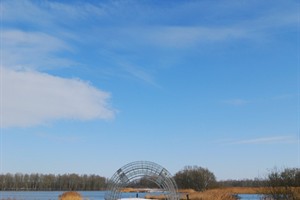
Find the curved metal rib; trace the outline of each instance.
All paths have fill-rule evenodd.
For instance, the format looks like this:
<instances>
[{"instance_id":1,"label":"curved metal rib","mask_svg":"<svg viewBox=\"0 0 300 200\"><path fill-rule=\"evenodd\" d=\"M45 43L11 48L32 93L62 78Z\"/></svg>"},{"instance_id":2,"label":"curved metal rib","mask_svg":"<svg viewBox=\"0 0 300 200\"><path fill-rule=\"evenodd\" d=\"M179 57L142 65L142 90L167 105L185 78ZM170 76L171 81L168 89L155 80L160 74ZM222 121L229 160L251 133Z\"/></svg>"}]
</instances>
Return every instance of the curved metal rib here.
<instances>
[{"instance_id":1,"label":"curved metal rib","mask_svg":"<svg viewBox=\"0 0 300 200\"><path fill-rule=\"evenodd\" d=\"M119 169L114 174L109 181L108 191L105 196L105 200L116 200L120 199L121 195L121 189L127 186L131 182L139 178L144 178L155 183L163 190L165 195L168 200L179 200L179 196L177 192L177 186L172 176L166 169L159 165L153 162L145 161L135 161L128 164Z\"/></svg>"}]
</instances>

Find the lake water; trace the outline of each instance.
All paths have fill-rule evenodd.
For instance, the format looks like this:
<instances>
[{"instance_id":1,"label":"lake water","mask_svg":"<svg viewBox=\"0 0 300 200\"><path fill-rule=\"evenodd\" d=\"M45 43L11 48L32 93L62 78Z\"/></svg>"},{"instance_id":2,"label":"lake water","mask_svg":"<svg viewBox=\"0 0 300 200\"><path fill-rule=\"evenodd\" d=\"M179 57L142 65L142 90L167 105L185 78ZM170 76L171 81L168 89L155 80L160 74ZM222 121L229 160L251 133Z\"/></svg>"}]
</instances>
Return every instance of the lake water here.
<instances>
[{"instance_id":1,"label":"lake water","mask_svg":"<svg viewBox=\"0 0 300 200\"><path fill-rule=\"evenodd\" d=\"M59 196L64 192L62 191L48 191L50 192L44 191L0 191L0 200L2 200L10 198L10 200L57 200ZM81 191L79 192L83 197L84 199L93 200L104 200L104 198L106 191ZM136 193L122 193L122 198L134 198L136 197ZM139 197L143 198L145 195L145 193L139 193Z\"/></svg>"},{"instance_id":2,"label":"lake water","mask_svg":"<svg viewBox=\"0 0 300 200\"><path fill-rule=\"evenodd\" d=\"M6 200L10 198L10 200L58 200L58 196L62 194L64 192L62 191L48 191L50 192L38 191L0 191L0 200ZM94 200L104 200L105 192L106 191L81 191L80 194L85 198L83 199ZM243 200L260 200L262 196L261 195L245 194L239 194L238 196ZM136 193L123 193L121 198L134 198L136 197ZM145 193L139 193L139 197L142 198L147 194Z\"/></svg>"},{"instance_id":3,"label":"lake water","mask_svg":"<svg viewBox=\"0 0 300 200\"><path fill-rule=\"evenodd\" d=\"M240 194L237 196L241 199L239 200L261 200L263 196L264 195L252 194Z\"/></svg>"}]
</instances>

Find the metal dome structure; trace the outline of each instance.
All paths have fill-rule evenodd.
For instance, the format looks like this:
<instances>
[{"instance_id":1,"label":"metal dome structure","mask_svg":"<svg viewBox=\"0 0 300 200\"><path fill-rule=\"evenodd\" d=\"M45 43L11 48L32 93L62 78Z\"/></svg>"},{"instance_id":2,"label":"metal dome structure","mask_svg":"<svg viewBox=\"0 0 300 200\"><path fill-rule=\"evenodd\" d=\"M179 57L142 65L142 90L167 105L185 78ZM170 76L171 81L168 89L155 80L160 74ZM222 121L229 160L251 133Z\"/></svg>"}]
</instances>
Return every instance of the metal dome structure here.
<instances>
[{"instance_id":1,"label":"metal dome structure","mask_svg":"<svg viewBox=\"0 0 300 200\"><path fill-rule=\"evenodd\" d=\"M133 181L138 179L145 178L150 181L156 184L163 192L167 200L179 200L179 196L177 192L177 186L171 174L163 167L153 162L145 161L136 161L127 164L116 171L109 181L108 191L105 195L105 200L116 200L121 199L121 189L125 187Z\"/></svg>"}]
</instances>

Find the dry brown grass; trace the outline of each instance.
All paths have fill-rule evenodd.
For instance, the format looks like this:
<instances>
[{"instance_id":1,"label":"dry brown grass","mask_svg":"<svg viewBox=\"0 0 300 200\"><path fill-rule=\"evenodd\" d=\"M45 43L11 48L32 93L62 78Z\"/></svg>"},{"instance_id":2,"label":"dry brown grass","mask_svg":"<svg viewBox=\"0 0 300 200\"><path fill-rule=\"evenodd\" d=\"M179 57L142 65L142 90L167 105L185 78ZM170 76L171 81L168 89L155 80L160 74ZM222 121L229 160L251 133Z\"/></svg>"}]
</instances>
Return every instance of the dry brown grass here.
<instances>
[{"instance_id":1,"label":"dry brown grass","mask_svg":"<svg viewBox=\"0 0 300 200\"><path fill-rule=\"evenodd\" d=\"M67 192L65 192L61 195L59 196L59 200L83 200L82 196L77 192L71 191Z\"/></svg>"},{"instance_id":2,"label":"dry brown grass","mask_svg":"<svg viewBox=\"0 0 300 200\"><path fill-rule=\"evenodd\" d=\"M300 187L274 187L268 188L268 187L264 190L265 192L263 193L268 194L280 194L291 195L293 200L294 199L300 200Z\"/></svg>"},{"instance_id":3,"label":"dry brown grass","mask_svg":"<svg viewBox=\"0 0 300 200\"><path fill-rule=\"evenodd\" d=\"M186 200L187 198L187 194L189 195L189 199L192 200L235 200L237 199L233 196L236 194L266 194L270 193L271 188L265 187L225 187L227 188L222 188L210 189L202 192L198 192L192 189L183 189L179 190L179 191L181 195L180 199L182 200ZM146 195L145 199L146 198L151 199L159 199L161 200L167 198L163 195L156 196L150 195ZM296 199L300 199L300 187L296 187L298 188L293 188L293 192L296 198ZM132 188L126 190L129 191L133 191L135 190L131 190Z\"/></svg>"},{"instance_id":4,"label":"dry brown grass","mask_svg":"<svg viewBox=\"0 0 300 200\"><path fill-rule=\"evenodd\" d=\"M121 188L121 192L137 192L137 189L135 188Z\"/></svg>"},{"instance_id":5,"label":"dry brown grass","mask_svg":"<svg viewBox=\"0 0 300 200\"><path fill-rule=\"evenodd\" d=\"M233 197L233 193L232 193L229 191L224 190L220 189L213 189L202 192L196 192L195 190L191 189L186 189L182 190L178 190L181 194L180 200L186 200L187 198L187 194L189 195L189 199L192 200L235 200L237 199ZM165 199L165 196L163 195L155 196L151 196L149 195L144 198L155 199Z\"/></svg>"},{"instance_id":6,"label":"dry brown grass","mask_svg":"<svg viewBox=\"0 0 300 200\"><path fill-rule=\"evenodd\" d=\"M234 200L237 199L233 197L233 194L227 191L218 189L212 189L202 192L196 192L189 194L189 199L194 200ZM187 194L183 195L182 199L186 199L186 195Z\"/></svg>"},{"instance_id":7,"label":"dry brown grass","mask_svg":"<svg viewBox=\"0 0 300 200\"><path fill-rule=\"evenodd\" d=\"M229 192L233 194L270 194L270 192L274 190L274 188L266 187L230 187L228 188L224 188L220 189ZM290 190L294 195L296 197L300 199L300 187L291 187ZM279 188L275 188L278 193L282 193L282 194L286 192L286 188L282 187L277 187Z\"/></svg>"},{"instance_id":8,"label":"dry brown grass","mask_svg":"<svg viewBox=\"0 0 300 200\"><path fill-rule=\"evenodd\" d=\"M178 192L181 193L185 193L190 194L196 192L194 189L179 189Z\"/></svg>"},{"instance_id":9,"label":"dry brown grass","mask_svg":"<svg viewBox=\"0 0 300 200\"><path fill-rule=\"evenodd\" d=\"M181 194L182 194L181 199L187 200L186 194L189 194L189 199L192 200L232 200L236 199L232 195L239 194L266 194L270 193L271 188L265 187L229 187L227 188L222 188L212 189L202 192L196 192L192 190L180 190ZM292 188L292 190L293 194L296 199L300 199L300 187L294 187L296 188Z\"/></svg>"},{"instance_id":10,"label":"dry brown grass","mask_svg":"<svg viewBox=\"0 0 300 200\"><path fill-rule=\"evenodd\" d=\"M215 190L220 190L228 192L234 194L263 194L267 193L267 188L265 187L230 187L226 188L220 188Z\"/></svg>"}]
</instances>

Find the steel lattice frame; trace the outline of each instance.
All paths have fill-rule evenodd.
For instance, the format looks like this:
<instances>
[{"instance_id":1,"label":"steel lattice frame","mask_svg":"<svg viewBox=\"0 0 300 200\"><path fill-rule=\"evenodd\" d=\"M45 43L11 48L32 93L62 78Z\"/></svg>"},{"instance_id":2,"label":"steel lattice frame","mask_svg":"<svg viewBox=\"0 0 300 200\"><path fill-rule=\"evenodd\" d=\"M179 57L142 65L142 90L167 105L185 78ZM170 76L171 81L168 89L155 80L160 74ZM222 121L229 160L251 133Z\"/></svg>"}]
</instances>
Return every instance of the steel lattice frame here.
<instances>
[{"instance_id":1,"label":"steel lattice frame","mask_svg":"<svg viewBox=\"0 0 300 200\"><path fill-rule=\"evenodd\" d=\"M179 196L177 192L177 186L172 176L166 169L159 165L153 162L145 161L135 161L137 162L132 162L124 166L115 172L115 173L109 181L108 191L105 196L105 200L117 200L121 198L121 189L127 186L130 182L144 177L148 180L153 182L163 190L164 194L168 200L179 200Z\"/></svg>"}]
</instances>

